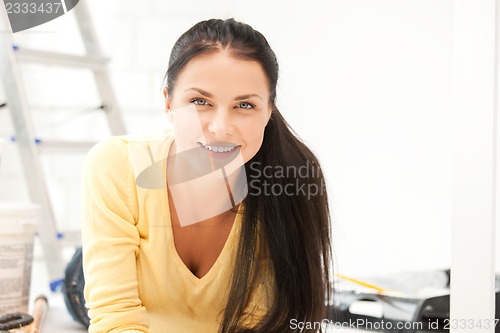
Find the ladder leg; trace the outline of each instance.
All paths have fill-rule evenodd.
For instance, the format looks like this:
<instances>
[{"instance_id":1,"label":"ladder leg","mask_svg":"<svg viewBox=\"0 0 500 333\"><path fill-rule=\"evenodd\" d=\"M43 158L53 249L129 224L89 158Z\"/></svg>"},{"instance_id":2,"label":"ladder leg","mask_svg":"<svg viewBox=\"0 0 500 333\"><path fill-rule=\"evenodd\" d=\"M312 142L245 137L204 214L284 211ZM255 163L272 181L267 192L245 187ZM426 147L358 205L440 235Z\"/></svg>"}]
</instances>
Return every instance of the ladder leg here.
<instances>
[{"instance_id":1,"label":"ladder leg","mask_svg":"<svg viewBox=\"0 0 500 333\"><path fill-rule=\"evenodd\" d=\"M95 80L101 99L106 107L104 111L106 115L110 130L112 135L122 135L126 134L126 130L119 108L109 76L107 73L94 71L94 76Z\"/></svg>"},{"instance_id":2,"label":"ladder leg","mask_svg":"<svg viewBox=\"0 0 500 333\"><path fill-rule=\"evenodd\" d=\"M108 71L106 68L101 70L93 70L94 77L101 99L106 107L105 111L110 129L113 135L121 135L126 134L126 131L122 116L119 111L118 103L114 93ZM103 55L99 45L97 36L93 27L92 21L85 1L80 1L74 9L77 22L87 54L94 57L103 58Z\"/></svg>"},{"instance_id":3,"label":"ladder leg","mask_svg":"<svg viewBox=\"0 0 500 333\"><path fill-rule=\"evenodd\" d=\"M5 7L4 0L0 0L0 45L4 45L0 49L0 76L2 77L12 121L15 128L18 147L23 166L25 178L28 184L29 193L32 201L41 206L41 212L42 218L37 231L42 244L45 259L47 262L51 284L53 287L61 281L64 275L65 263L63 259L61 247L57 237L57 230L53 211L50 202L42 164L35 143L34 129L28 109L27 94L23 87L17 62L12 47L13 43L11 29Z\"/></svg>"}]
</instances>

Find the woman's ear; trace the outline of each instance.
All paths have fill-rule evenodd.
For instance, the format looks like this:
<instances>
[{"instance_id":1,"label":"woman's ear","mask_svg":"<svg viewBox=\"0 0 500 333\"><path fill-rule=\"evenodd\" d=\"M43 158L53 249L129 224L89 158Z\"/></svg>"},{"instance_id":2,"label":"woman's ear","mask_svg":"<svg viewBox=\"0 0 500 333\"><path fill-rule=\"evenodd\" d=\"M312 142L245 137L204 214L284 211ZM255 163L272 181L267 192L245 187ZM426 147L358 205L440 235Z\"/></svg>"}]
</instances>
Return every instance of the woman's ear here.
<instances>
[{"instance_id":1,"label":"woman's ear","mask_svg":"<svg viewBox=\"0 0 500 333\"><path fill-rule=\"evenodd\" d=\"M168 93L168 88L166 87L163 88L163 93L165 100L165 107L169 121L172 123L174 122L173 115L171 107L171 99Z\"/></svg>"}]
</instances>

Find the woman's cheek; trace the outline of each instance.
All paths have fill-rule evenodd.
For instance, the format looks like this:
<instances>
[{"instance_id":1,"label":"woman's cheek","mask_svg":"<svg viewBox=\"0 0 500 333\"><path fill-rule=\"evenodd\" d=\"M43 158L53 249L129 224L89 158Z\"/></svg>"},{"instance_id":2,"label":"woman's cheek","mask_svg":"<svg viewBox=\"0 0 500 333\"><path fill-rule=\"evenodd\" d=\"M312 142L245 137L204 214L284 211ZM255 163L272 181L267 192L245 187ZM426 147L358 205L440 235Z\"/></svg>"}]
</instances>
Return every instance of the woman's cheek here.
<instances>
[{"instance_id":1,"label":"woman's cheek","mask_svg":"<svg viewBox=\"0 0 500 333\"><path fill-rule=\"evenodd\" d=\"M262 135L258 137L256 137L251 141L247 141L247 144L246 148L243 153L243 158L244 156L245 163L255 156L260 149L262 145L263 141L263 132Z\"/></svg>"}]
</instances>

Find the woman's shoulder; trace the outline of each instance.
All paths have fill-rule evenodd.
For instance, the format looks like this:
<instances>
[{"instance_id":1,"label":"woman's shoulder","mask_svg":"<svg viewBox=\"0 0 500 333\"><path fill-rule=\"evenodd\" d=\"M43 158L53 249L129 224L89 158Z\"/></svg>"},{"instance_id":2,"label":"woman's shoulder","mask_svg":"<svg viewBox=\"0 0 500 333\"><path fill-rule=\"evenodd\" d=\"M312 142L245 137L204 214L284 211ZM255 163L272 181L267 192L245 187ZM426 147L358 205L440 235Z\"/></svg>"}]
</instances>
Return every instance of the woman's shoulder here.
<instances>
[{"instance_id":1,"label":"woman's shoulder","mask_svg":"<svg viewBox=\"0 0 500 333\"><path fill-rule=\"evenodd\" d=\"M129 159L130 153L139 150L153 150L156 152L166 147L173 138L173 131L169 129L145 133L116 136L111 136L102 140L91 148L87 155L87 161L91 161L96 159L101 162L105 161L110 162L122 163L125 159Z\"/></svg>"}]
</instances>

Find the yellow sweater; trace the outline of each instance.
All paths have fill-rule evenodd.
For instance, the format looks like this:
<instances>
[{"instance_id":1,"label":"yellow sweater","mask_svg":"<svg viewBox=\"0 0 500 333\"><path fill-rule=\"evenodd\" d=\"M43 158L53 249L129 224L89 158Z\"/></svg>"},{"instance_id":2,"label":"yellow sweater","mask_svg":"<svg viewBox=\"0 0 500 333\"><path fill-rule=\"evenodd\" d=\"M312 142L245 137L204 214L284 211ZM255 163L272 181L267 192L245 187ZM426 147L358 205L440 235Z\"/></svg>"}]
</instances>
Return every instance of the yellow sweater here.
<instances>
[{"instance_id":1,"label":"yellow sweater","mask_svg":"<svg viewBox=\"0 0 500 333\"><path fill-rule=\"evenodd\" d=\"M160 175L159 179L165 180L165 160L174 137L169 131L158 135L135 137L129 136L113 137L98 144L89 153L85 162L83 182L83 205L84 219L82 228L83 258L86 303L91 321L89 333L112 332L189 333L197 332L210 333L217 332L224 308L237 249L242 218L238 213L225 245L214 265L204 277L198 278L186 267L176 251L171 226L167 189L158 185L158 189L144 188L136 184L137 175L154 162ZM265 312L269 301L266 279L262 278L253 291L245 312L249 319L245 322L250 324L260 318Z\"/></svg>"}]
</instances>

